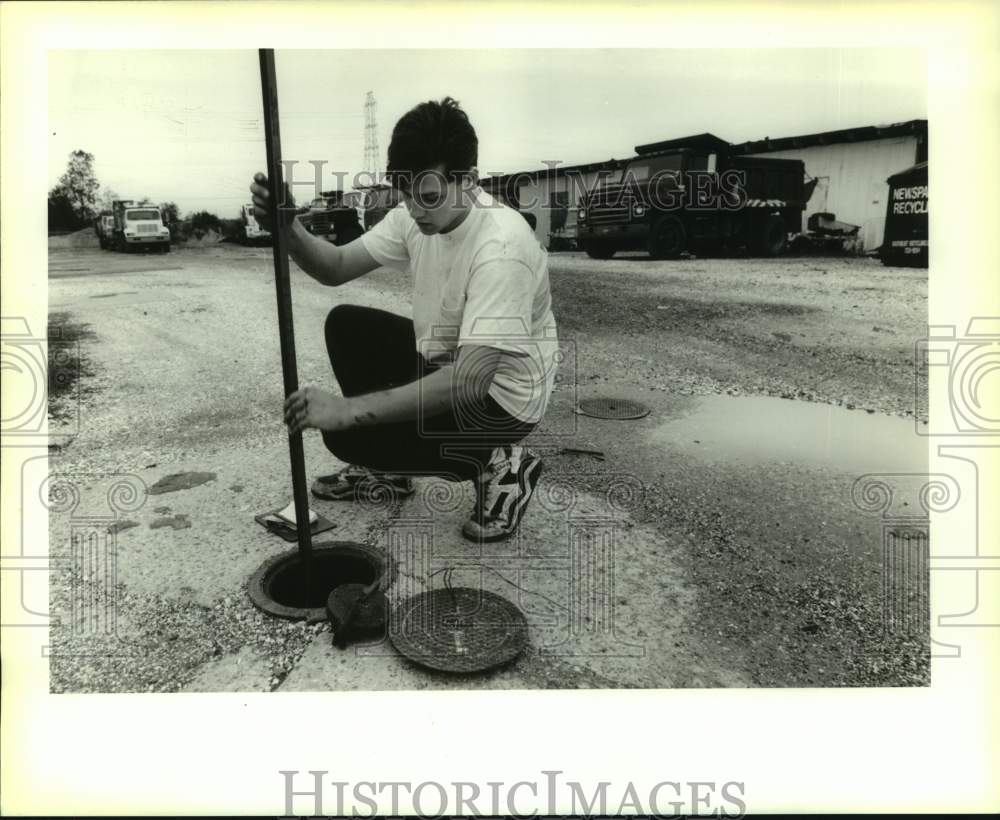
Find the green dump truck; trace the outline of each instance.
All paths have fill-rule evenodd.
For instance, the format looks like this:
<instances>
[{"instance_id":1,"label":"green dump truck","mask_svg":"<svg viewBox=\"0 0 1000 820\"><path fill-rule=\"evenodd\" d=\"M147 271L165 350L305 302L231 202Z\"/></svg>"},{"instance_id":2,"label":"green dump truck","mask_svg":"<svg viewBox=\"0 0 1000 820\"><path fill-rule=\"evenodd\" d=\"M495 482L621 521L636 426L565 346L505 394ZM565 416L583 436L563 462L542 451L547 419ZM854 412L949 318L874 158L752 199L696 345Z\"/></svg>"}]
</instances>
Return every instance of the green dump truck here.
<instances>
[{"instance_id":1,"label":"green dump truck","mask_svg":"<svg viewBox=\"0 0 1000 820\"><path fill-rule=\"evenodd\" d=\"M364 231L359 219L356 208L353 204L345 204L345 197L343 192L339 190L321 192L320 196L312 200L307 213L300 215L299 220L309 232L337 245L346 244L362 235Z\"/></svg>"},{"instance_id":2,"label":"green dump truck","mask_svg":"<svg viewBox=\"0 0 1000 820\"><path fill-rule=\"evenodd\" d=\"M727 142L708 133L694 137L637 147L637 155L583 197L577 215L577 242L591 258L608 259L619 251L641 250L658 259L676 258L689 249L697 252L740 248L762 256L775 256L784 250L788 236L802 231L802 215L816 182L806 183L804 163L800 160L732 155Z\"/></svg>"}]
</instances>

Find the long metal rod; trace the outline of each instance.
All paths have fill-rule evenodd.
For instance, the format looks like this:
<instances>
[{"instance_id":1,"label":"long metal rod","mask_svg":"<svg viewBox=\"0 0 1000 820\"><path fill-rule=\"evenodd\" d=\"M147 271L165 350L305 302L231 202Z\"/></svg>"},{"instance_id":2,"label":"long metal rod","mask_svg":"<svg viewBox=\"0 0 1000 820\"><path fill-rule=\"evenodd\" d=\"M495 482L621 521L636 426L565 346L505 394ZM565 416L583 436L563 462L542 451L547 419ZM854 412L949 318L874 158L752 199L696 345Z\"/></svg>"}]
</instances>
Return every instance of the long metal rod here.
<instances>
[{"instance_id":1,"label":"long metal rod","mask_svg":"<svg viewBox=\"0 0 1000 820\"><path fill-rule=\"evenodd\" d=\"M273 49L260 49L259 53L266 143L267 169L271 208L274 219L273 250L280 342L284 388L286 397L298 389L295 343L286 237L280 227L279 206L284 204L284 185L281 162L281 150L276 76ZM312 583L312 547L302 434L289 432L289 443L294 503L299 549L307 586ZM309 595L309 588L303 591Z\"/></svg>"}]
</instances>

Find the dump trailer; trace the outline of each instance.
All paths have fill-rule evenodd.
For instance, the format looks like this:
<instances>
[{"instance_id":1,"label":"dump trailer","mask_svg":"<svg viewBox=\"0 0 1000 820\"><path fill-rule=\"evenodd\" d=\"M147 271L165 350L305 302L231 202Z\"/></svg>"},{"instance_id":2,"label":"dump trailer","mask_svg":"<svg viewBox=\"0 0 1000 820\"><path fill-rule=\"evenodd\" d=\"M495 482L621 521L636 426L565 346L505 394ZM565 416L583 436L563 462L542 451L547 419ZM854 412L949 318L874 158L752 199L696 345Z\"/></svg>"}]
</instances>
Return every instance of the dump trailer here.
<instances>
[{"instance_id":1,"label":"dump trailer","mask_svg":"<svg viewBox=\"0 0 1000 820\"><path fill-rule=\"evenodd\" d=\"M258 223L254 211L254 205L252 203L241 206L241 218L243 229L240 238L242 244L250 245L270 243L271 239L271 234Z\"/></svg>"},{"instance_id":2,"label":"dump trailer","mask_svg":"<svg viewBox=\"0 0 1000 820\"><path fill-rule=\"evenodd\" d=\"M928 173L926 161L893 175L888 178L889 193L883 242L878 253L883 264L889 266L929 267Z\"/></svg>"},{"instance_id":3,"label":"dump trailer","mask_svg":"<svg viewBox=\"0 0 1000 820\"><path fill-rule=\"evenodd\" d=\"M113 224L112 245L116 250L127 252L144 249L154 249L163 252L170 252L170 231L164 223L163 214L157 206L149 205L136 206L132 200L117 200L112 203Z\"/></svg>"},{"instance_id":4,"label":"dump trailer","mask_svg":"<svg viewBox=\"0 0 1000 820\"><path fill-rule=\"evenodd\" d=\"M112 247L112 242L114 223L113 215L111 210L103 210L95 217L94 224L95 230L99 243L101 249L108 249Z\"/></svg>"},{"instance_id":5,"label":"dump trailer","mask_svg":"<svg viewBox=\"0 0 1000 820\"><path fill-rule=\"evenodd\" d=\"M637 147L638 156L631 159L609 179L599 183L583 197L577 215L577 241L590 257L605 259L622 250L644 250L656 259L675 258L687 250L708 251L742 248L756 255L773 256L783 252L789 235L802 232L802 215L816 182L806 183L804 162L797 160L730 155L721 139L712 144L644 151L642 146Z\"/></svg>"},{"instance_id":6,"label":"dump trailer","mask_svg":"<svg viewBox=\"0 0 1000 820\"><path fill-rule=\"evenodd\" d=\"M362 235L364 231L359 221L355 207L345 205L343 191L325 191L310 203L309 212L300 216L299 220L311 234L324 238L335 245L346 244Z\"/></svg>"}]
</instances>

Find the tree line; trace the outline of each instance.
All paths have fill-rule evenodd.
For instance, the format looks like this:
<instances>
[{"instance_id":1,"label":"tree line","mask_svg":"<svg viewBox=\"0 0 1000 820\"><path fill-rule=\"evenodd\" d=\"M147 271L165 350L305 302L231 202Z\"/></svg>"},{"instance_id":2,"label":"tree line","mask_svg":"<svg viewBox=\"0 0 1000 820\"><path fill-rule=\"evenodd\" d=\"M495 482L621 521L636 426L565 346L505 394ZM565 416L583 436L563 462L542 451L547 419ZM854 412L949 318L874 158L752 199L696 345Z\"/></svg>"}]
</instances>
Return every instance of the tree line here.
<instances>
[{"instance_id":1,"label":"tree line","mask_svg":"<svg viewBox=\"0 0 1000 820\"><path fill-rule=\"evenodd\" d=\"M106 186L102 189L94 170L94 155L82 150L75 150L69 156L67 167L55 186L48 192L48 226L50 234L73 231L92 226L97 215L102 211L111 209L113 201L123 199L118 193ZM222 232L222 219L206 210L187 214L185 221L189 222L192 230L199 231L215 230ZM176 203L172 202L155 203L147 196L136 202L138 206L156 206L162 211L165 224L175 233L175 226L182 221Z\"/></svg>"}]
</instances>

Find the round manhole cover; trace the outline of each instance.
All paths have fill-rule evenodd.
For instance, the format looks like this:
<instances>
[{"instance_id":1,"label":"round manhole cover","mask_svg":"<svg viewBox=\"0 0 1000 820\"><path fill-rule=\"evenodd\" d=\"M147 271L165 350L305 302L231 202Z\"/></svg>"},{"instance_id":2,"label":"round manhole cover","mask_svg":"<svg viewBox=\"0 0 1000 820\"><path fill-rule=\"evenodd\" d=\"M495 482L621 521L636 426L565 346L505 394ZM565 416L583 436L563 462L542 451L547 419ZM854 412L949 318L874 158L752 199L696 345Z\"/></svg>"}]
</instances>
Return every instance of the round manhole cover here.
<instances>
[{"instance_id":1,"label":"round manhole cover","mask_svg":"<svg viewBox=\"0 0 1000 820\"><path fill-rule=\"evenodd\" d=\"M480 589L457 587L426 592L401 602L392 612L390 638L396 649L409 660L432 669L456 673L479 672L509 663L519 655L527 644L528 628L524 615L513 603L496 594Z\"/></svg>"},{"instance_id":2,"label":"round manhole cover","mask_svg":"<svg viewBox=\"0 0 1000 820\"><path fill-rule=\"evenodd\" d=\"M602 397L602 398L583 399L579 403L579 412L585 415L598 418L625 420L642 418L650 413L649 408L638 402L627 399Z\"/></svg>"}]
</instances>

